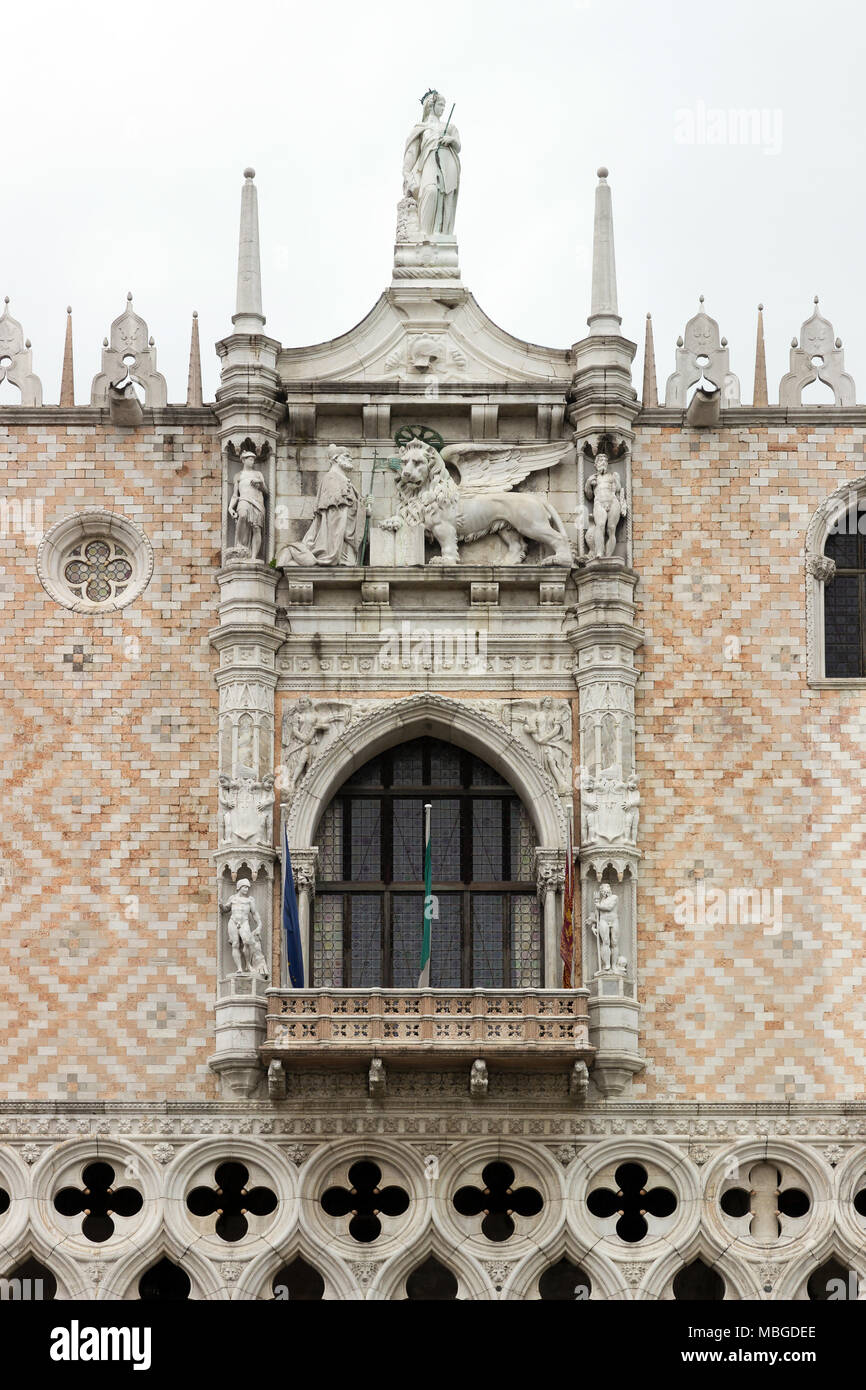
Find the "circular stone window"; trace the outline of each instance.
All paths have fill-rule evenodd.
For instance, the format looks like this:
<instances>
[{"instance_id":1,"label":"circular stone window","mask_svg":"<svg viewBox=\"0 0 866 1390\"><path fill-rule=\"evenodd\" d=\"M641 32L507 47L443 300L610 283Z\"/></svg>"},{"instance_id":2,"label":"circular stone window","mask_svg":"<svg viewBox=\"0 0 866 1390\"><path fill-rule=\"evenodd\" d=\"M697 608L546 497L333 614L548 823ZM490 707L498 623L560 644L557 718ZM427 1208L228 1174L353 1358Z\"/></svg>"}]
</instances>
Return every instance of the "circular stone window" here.
<instances>
[{"instance_id":1,"label":"circular stone window","mask_svg":"<svg viewBox=\"0 0 866 1390\"><path fill-rule=\"evenodd\" d=\"M78 612L111 612L129 604L144 591L153 573L153 551L144 533L137 524L119 514L101 510L91 510L62 519L47 532L39 545L36 562L39 579L46 591L61 605Z\"/></svg>"}]
</instances>

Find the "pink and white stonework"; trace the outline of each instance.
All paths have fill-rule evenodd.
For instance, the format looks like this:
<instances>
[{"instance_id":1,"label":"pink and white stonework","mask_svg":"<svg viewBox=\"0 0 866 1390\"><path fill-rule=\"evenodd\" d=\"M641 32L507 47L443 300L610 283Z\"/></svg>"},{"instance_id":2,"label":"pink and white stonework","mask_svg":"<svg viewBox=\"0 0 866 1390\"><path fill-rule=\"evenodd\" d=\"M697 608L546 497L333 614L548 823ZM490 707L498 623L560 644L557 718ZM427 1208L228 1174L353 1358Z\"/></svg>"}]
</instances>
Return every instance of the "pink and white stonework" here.
<instances>
[{"instance_id":1,"label":"pink and white stonework","mask_svg":"<svg viewBox=\"0 0 866 1390\"><path fill-rule=\"evenodd\" d=\"M832 1277L866 1276L866 868L866 564L858 520L866 505L865 420L834 329L816 303L801 328L775 405L767 401L761 316L754 405L743 404L735 365L748 365L701 304L684 329L660 405L649 321L641 400L632 379L636 344L621 334L608 171L599 170L589 331L572 346L547 349L517 340L488 319L462 282L454 233L461 142L432 91L407 141L392 281L361 325L310 348L285 346L265 329L254 171L243 174L236 313L216 346L222 374L215 402L202 402L196 318L186 404L170 404L150 328L130 299L111 327L88 405L73 403L69 329L61 405L43 400L42 363L7 305L0 322L0 367L22 399L0 408L0 610L3 694L0 872L6 930L0 1010L5 1061L0 1098L0 1276L39 1269L58 1298L139 1299L176 1277L190 1298L822 1299ZM285 842L292 855L305 986L291 987L280 947ZM433 804L432 987L417 988L423 912L422 805ZM573 971L564 979L561 940L569 845L574 844ZM447 149L447 188L424 161ZM834 401L802 403L816 377Z\"/></svg>"}]
</instances>

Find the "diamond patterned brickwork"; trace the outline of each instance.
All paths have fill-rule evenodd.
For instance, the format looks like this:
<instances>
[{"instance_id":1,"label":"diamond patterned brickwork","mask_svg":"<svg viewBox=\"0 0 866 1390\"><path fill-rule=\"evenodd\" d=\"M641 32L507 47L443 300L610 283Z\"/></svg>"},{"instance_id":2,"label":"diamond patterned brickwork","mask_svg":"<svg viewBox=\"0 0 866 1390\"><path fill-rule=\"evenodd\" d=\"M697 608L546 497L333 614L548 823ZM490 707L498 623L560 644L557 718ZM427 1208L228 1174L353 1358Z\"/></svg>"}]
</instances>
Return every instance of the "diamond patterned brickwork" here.
<instances>
[{"instance_id":1,"label":"diamond patterned brickwork","mask_svg":"<svg viewBox=\"0 0 866 1390\"><path fill-rule=\"evenodd\" d=\"M51 421L16 425L7 418L0 426L0 497L43 501L42 530L71 513L94 507L118 510L143 527L155 551L154 575L145 593L120 612L91 616L60 607L42 588L35 571L36 539L13 531L21 509L6 507L0 538L0 614L2 671L0 872L6 937L0 974L0 1033L5 1047L1 1096L93 1100L147 1093L152 1098L214 1093L206 1059L212 1047L210 1007L214 988L214 889L209 854L213 847L216 692L207 633L216 623L220 474L218 443L200 419L110 434L100 426Z\"/></svg>"},{"instance_id":2,"label":"diamond patterned brickwork","mask_svg":"<svg viewBox=\"0 0 866 1390\"><path fill-rule=\"evenodd\" d=\"M638 767L642 789L639 929L647 1072L634 1080L634 1097L716 1100L825 1100L866 1095L866 1020L862 1003L866 978L866 690L809 688L803 554L807 523L822 499L840 485L863 475L863 430L811 426L698 432L656 427L639 430L634 453L635 564L646 644L637 659L644 670L636 692ZM723 891L727 923L692 926L675 922L676 894L688 888L696 906ZM742 920L752 914L730 898L736 889L764 890L764 924Z\"/></svg>"}]
</instances>

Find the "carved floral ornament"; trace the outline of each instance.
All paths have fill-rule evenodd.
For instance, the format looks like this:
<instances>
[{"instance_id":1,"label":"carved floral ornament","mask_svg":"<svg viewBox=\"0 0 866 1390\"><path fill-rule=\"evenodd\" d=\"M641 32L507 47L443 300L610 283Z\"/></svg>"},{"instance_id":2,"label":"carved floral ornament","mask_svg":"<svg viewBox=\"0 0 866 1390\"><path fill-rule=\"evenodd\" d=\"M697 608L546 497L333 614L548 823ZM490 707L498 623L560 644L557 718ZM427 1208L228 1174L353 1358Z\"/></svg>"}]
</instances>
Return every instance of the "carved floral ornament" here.
<instances>
[{"instance_id":1,"label":"carved floral ornament","mask_svg":"<svg viewBox=\"0 0 866 1390\"><path fill-rule=\"evenodd\" d=\"M145 534L136 523L118 513L94 509L63 518L52 526L42 539L37 552L36 567L40 582L52 598L64 607L83 613L117 610L134 601L147 587L153 572L154 559L152 547Z\"/></svg>"}]
</instances>

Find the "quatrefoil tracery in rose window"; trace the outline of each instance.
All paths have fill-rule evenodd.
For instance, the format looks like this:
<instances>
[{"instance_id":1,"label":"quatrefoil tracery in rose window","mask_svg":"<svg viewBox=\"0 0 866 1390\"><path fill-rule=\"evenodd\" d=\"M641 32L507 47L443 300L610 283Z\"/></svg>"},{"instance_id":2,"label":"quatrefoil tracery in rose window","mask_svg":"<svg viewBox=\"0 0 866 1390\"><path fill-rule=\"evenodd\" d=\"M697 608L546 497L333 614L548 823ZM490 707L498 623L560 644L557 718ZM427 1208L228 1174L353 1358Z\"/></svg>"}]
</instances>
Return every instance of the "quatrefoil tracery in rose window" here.
<instances>
[{"instance_id":1,"label":"quatrefoil tracery in rose window","mask_svg":"<svg viewBox=\"0 0 866 1390\"><path fill-rule=\"evenodd\" d=\"M79 598L84 598L94 603L102 603L113 599L126 589L134 573L126 550L117 542L107 539L92 539L80 543L70 553L63 570L64 578L71 591Z\"/></svg>"}]
</instances>

